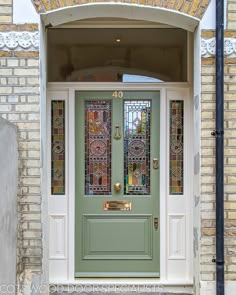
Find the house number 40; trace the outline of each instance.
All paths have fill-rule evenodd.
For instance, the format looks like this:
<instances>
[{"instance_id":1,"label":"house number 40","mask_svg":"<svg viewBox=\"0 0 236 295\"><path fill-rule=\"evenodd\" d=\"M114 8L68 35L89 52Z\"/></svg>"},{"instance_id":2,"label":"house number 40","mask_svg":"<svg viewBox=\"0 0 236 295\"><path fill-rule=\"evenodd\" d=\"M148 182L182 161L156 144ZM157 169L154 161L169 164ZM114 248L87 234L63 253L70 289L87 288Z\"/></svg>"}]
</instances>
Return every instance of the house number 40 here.
<instances>
[{"instance_id":1,"label":"house number 40","mask_svg":"<svg viewBox=\"0 0 236 295\"><path fill-rule=\"evenodd\" d=\"M123 98L123 92L121 91L114 91L112 95L112 97L117 98Z\"/></svg>"}]
</instances>

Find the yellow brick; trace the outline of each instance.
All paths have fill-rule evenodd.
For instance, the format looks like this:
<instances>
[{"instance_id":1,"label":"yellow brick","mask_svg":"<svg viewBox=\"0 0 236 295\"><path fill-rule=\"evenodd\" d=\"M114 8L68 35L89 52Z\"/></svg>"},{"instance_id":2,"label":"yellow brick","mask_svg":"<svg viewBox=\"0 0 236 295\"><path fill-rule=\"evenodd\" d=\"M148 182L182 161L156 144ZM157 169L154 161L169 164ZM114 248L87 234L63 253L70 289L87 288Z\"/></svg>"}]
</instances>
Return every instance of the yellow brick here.
<instances>
[{"instance_id":1,"label":"yellow brick","mask_svg":"<svg viewBox=\"0 0 236 295\"><path fill-rule=\"evenodd\" d=\"M236 273L227 273L226 271L225 276L225 280L228 281L235 281L236 279Z\"/></svg>"},{"instance_id":2,"label":"yellow brick","mask_svg":"<svg viewBox=\"0 0 236 295\"><path fill-rule=\"evenodd\" d=\"M0 23L11 23L12 21L12 16L6 15L0 15Z\"/></svg>"},{"instance_id":3,"label":"yellow brick","mask_svg":"<svg viewBox=\"0 0 236 295\"><path fill-rule=\"evenodd\" d=\"M225 156L236 156L236 149L228 148L224 148L224 152Z\"/></svg>"},{"instance_id":4,"label":"yellow brick","mask_svg":"<svg viewBox=\"0 0 236 295\"><path fill-rule=\"evenodd\" d=\"M204 119L213 119L215 116L215 112L213 111L204 111L201 113L201 117Z\"/></svg>"},{"instance_id":5,"label":"yellow brick","mask_svg":"<svg viewBox=\"0 0 236 295\"><path fill-rule=\"evenodd\" d=\"M207 39L215 37L215 31L209 30L202 30L201 33L202 38L207 38Z\"/></svg>"},{"instance_id":6,"label":"yellow brick","mask_svg":"<svg viewBox=\"0 0 236 295\"><path fill-rule=\"evenodd\" d=\"M205 185L201 185L201 193L213 193L214 191L214 186L212 185L207 185L203 184Z\"/></svg>"},{"instance_id":7,"label":"yellow brick","mask_svg":"<svg viewBox=\"0 0 236 295\"><path fill-rule=\"evenodd\" d=\"M176 8L176 10L180 10L182 6L184 1L183 0L179 0L177 3Z\"/></svg>"},{"instance_id":8,"label":"yellow brick","mask_svg":"<svg viewBox=\"0 0 236 295\"><path fill-rule=\"evenodd\" d=\"M225 132L225 138L234 137L235 137L235 130L226 129Z\"/></svg>"},{"instance_id":9,"label":"yellow brick","mask_svg":"<svg viewBox=\"0 0 236 295\"><path fill-rule=\"evenodd\" d=\"M0 52L0 57L8 57L12 56L12 53L11 52L1 51Z\"/></svg>"},{"instance_id":10,"label":"yellow brick","mask_svg":"<svg viewBox=\"0 0 236 295\"><path fill-rule=\"evenodd\" d=\"M205 175L207 176L203 175L202 174L201 179L202 184L211 184L215 183L215 177L213 176Z\"/></svg>"},{"instance_id":11,"label":"yellow brick","mask_svg":"<svg viewBox=\"0 0 236 295\"><path fill-rule=\"evenodd\" d=\"M228 6L228 11L236 10L236 3L229 3Z\"/></svg>"},{"instance_id":12,"label":"yellow brick","mask_svg":"<svg viewBox=\"0 0 236 295\"><path fill-rule=\"evenodd\" d=\"M201 126L202 128L207 129L214 129L215 128L215 124L214 120L211 121L209 120L205 121L202 121Z\"/></svg>"},{"instance_id":13,"label":"yellow brick","mask_svg":"<svg viewBox=\"0 0 236 295\"><path fill-rule=\"evenodd\" d=\"M236 13L234 12L229 12L228 15L228 21L236 21Z\"/></svg>"},{"instance_id":14,"label":"yellow brick","mask_svg":"<svg viewBox=\"0 0 236 295\"><path fill-rule=\"evenodd\" d=\"M231 147L232 146L236 146L236 139L228 139L228 141L227 146Z\"/></svg>"},{"instance_id":15,"label":"yellow brick","mask_svg":"<svg viewBox=\"0 0 236 295\"><path fill-rule=\"evenodd\" d=\"M201 6L203 7L207 7L210 1L211 0L201 0Z\"/></svg>"},{"instance_id":16,"label":"yellow brick","mask_svg":"<svg viewBox=\"0 0 236 295\"><path fill-rule=\"evenodd\" d=\"M53 9L57 9L58 8L58 4L56 0L51 0L51 8Z\"/></svg>"},{"instance_id":17,"label":"yellow brick","mask_svg":"<svg viewBox=\"0 0 236 295\"><path fill-rule=\"evenodd\" d=\"M236 174L236 167L226 166L224 168L224 173L227 174ZM229 158L228 161L229 164L232 165L236 164L236 158Z\"/></svg>"},{"instance_id":18,"label":"yellow brick","mask_svg":"<svg viewBox=\"0 0 236 295\"><path fill-rule=\"evenodd\" d=\"M214 65L215 63L215 58L212 57L206 58L203 57L201 60L202 65Z\"/></svg>"},{"instance_id":19,"label":"yellow brick","mask_svg":"<svg viewBox=\"0 0 236 295\"><path fill-rule=\"evenodd\" d=\"M228 103L228 108L231 110L235 109L236 112L236 100L235 102L233 101L234 102L231 101L229 102Z\"/></svg>"},{"instance_id":20,"label":"yellow brick","mask_svg":"<svg viewBox=\"0 0 236 295\"><path fill-rule=\"evenodd\" d=\"M228 67L228 72L231 74L236 74L236 67L234 66L228 66L227 69Z\"/></svg>"},{"instance_id":21,"label":"yellow brick","mask_svg":"<svg viewBox=\"0 0 236 295\"><path fill-rule=\"evenodd\" d=\"M210 101L215 100L215 94L213 93L203 93L201 96L201 100L202 102L206 101Z\"/></svg>"},{"instance_id":22,"label":"yellow brick","mask_svg":"<svg viewBox=\"0 0 236 295\"><path fill-rule=\"evenodd\" d=\"M211 148L203 148L201 151L202 156L214 156L215 155L215 151Z\"/></svg>"},{"instance_id":23,"label":"yellow brick","mask_svg":"<svg viewBox=\"0 0 236 295\"><path fill-rule=\"evenodd\" d=\"M236 85L232 84L228 84L229 91L235 91L236 89Z\"/></svg>"},{"instance_id":24,"label":"yellow brick","mask_svg":"<svg viewBox=\"0 0 236 295\"><path fill-rule=\"evenodd\" d=\"M203 84L204 83L213 83L215 79L214 76L204 76L203 74L201 78Z\"/></svg>"},{"instance_id":25,"label":"yellow brick","mask_svg":"<svg viewBox=\"0 0 236 295\"><path fill-rule=\"evenodd\" d=\"M0 6L0 14L9 15L11 15L12 11L12 7L6 6Z\"/></svg>"},{"instance_id":26,"label":"yellow brick","mask_svg":"<svg viewBox=\"0 0 236 295\"><path fill-rule=\"evenodd\" d=\"M202 74L215 74L215 66L202 66L202 71L201 69Z\"/></svg>"},{"instance_id":27,"label":"yellow brick","mask_svg":"<svg viewBox=\"0 0 236 295\"><path fill-rule=\"evenodd\" d=\"M235 65L236 63L236 58L225 58L224 61L225 65Z\"/></svg>"},{"instance_id":28,"label":"yellow brick","mask_svg":"<svg viewBox=\"0 0 236 295\"><path fill-rule=\"evenodd\" d=\"M234 112L235 111L230 112L232 111L226 111L224 112L225 120L232 119L236 119L236 111Z\"/></svg>"},{"instance_id":29,"label":"yellow brick","mask_svg":"<svg viewBox=\"0 0 236 295\"><path fill-rule=\"evenodd\" d=\"M234 184L226 184L225 187L225 193L235 193L236 189L236 185Z\"/></svg>"},{"instance_id":30,"label":"yellow brick","mask_svg":"<svg viewBox=\"0 0 236 295\"><path fill-rule=\"evenodd\" d=\"M189 2L185 2L185 3L182 9L180 10L184 13L188 13L189 9L190 9L191 3Z\"/></svg>"},{"instance_id":31,"label":"yellow brick","mask_svg":"<svg viewBox=\"0 0 236 295\"><path fill-rule=\"evenodd\" d=\"M12 4L12 0L0 0L0 5L11 5Z\"/></svg>"},{"instance_id":32,"label":"yellow brick","mask_svg":"<svg viewBox=\"0 0 236 295\"><path fill-rule=\"evenodd\" d=\"M236 128L236 121L229 121L227 122L228 124L228 128Z\"/></svg>"},{"instance_id":33,"label":"yellow brick","mask_svg":"<svg viewBox=\"0 0 236 295\"><path fill-rule=\"evenodd\" d=\"M201 217L203 219L208 219L212 220L213 219L214 221L215 217L215 212L213 211L209 211L211 212L202 212Z\"/></svg>"},{"instance_id":34,"label":"yellow brick","mask_svg":"<svg viewBox=\"0 0 236 295\"><path fill-rule=\"evenodd\" d=\"M236 210L236 202L225 202L224 207L226 210ZM236 227L236 224L235 225Z\"/></svg>"},{"instance_id":35,"label":"yellow brick","mask_svg":"<svg viewBox=\"0 0 236 295\"><path fill-rule=\"evenodd\" d=\"M228 212L228 218L231 219L236 219L236 212Z\"/></svg>"},{"instance_id":36,"label":"yellow brick","mask_svg":"<svg viewBox=\"0 0 236 295\"><path fill-rule=\"evenodd\" d=\"M201 106L202 110L215 110L215 103L213 102L208 102L206 103L202 103Z\"/></svg>"},{"instance_id":37,"label":"yellow brick","mask_svg":"<svg viewBox=\"0 0 236 295\"><path fill-rule=\"evenodd\" d=\"M215 229L202 229L201 231L202 235L207 236L215 236Z\"/></svg>"},{"instance_id":38,"label":"yellow brick","mask_svg":"<svg viewBox=\"0 0 236 295\"><path fill-rule=\"evenodd\" d=\"M228 22L228 29L233 30L235 30L236 28L236 22Z\"/></svg>"},{"instance_id":39,"label":"yellow brick","mask_svg":"<svg viewBox=\"0 0 236 295\"><path fill-rule=\"evenodd\" d=\"M236 77L235 75L224 75L224 82L227 83L235 83Z\"/></svg>"},{"instance_id":40,"label":"yellow brick","mask_svg":"<svg viewBox=\"0 0 236 295\"><path fill-rule=\"evenodd\" d=\"M202 84L202 92L206 92L204 91L209 92L215 92L215 85L211 84L213 85L209 84Z\"/></svg>"},{"instance_id":41,"label":"yellow brick","mask_svg":"<svg viewBox=\"0 0 236 295\"><path fill-rule=\"evenodd\" d=\"M201 160L201 165L204 166L214 165L215 163L215 158L213 157L202 157ZM236 167L235 170L236 172Z\"/></svg>"},{"instance_id":42,"label":"yellow brick","mask_svg":"<svg viewBox=\"0 0 236 295\"><path fill-rule=\"evenodd\" d=\"M202 137L201 142L201 146L204 147L213 147L211 148L215 147L215 138L211 138L203 139Z\"/></svg>"},{"instance_id":43,"label":"yellow brick","mask_svg":"<svg viewBox=\"0 0 236 295\"><path fill-rule=\"evenodd\" d=\"M65 5L64 0L58 0L59 5L60 7L64 7Z\"/></svg>"},{"instance_id":44,"label":"yellow brick","mask_svg":"<svg viewBox=\"0 0 236 295\"><path fill-rule=\"evenodd\" d=\"M214 168L209 166L205 166L207 167L201 167L201 172L202 176L204 174L212 174L212 176L214 172ZM205 201L205 198L204 199Z\"/></svg>"},{"instance_id":45,"label":"yellow brick","mask_svg":"<svg viewBox=\"0 0 236 295\"><path fill-rule=\"evenodd\" d=\"M189 12L190 15L195 15L199 6L199 1L193 1L192 4L191 8Z\"/></svg>"},{"instance_id":46,"label":"yellow brick","mask_svg":"<svg viewBox=\"0 0 236 295\"><path fill-rule=\"evenodd\" d=\"M171 9L173 9L175 5L176 1L177 0L170 0L168 4L168 8Z\"/></svg>"}]
</instances>

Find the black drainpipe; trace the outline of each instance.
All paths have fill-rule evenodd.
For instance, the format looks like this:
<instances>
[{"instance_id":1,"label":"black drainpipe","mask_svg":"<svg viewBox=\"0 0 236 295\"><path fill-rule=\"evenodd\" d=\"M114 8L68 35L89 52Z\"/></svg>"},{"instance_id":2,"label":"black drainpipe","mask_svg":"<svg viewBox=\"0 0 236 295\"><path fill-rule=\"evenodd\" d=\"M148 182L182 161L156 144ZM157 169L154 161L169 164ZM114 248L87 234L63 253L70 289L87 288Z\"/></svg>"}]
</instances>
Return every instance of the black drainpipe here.
<instances>
[{"instance_id":1,"label":"black drainpipe","mask_svg":"<svg viewBox=\"0 0 236 295\"><path fill-rule=\"evenodd\" d=\"M216 129L215 133L216 139L216 295L225 295L224 288L225 290L224 283L224 0L216 0Z\"/></svg>"}]
</instances>

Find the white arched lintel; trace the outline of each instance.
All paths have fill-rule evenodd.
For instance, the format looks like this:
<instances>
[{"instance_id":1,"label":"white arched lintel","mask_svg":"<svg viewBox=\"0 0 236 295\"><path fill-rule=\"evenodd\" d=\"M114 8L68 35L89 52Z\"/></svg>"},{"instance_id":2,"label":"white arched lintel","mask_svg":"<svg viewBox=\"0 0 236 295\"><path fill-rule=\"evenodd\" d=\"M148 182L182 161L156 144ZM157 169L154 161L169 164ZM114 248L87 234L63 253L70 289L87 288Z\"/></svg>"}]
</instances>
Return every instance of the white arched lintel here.
<instances>
[{"instance_id":1,"label":"white arched lintel","mask_svg":"<svg viewBox=\"0 0 236 295\"><path fill-rule=\"evenodd\" d=\"M193 32L197 26L200 20L186 14L176 11L158 7L152 7L148 6L123 3L116 3L92 3L64 8L59 9L42 15L42 19L46 27L48 25L56 26L70 22L78 20L94 18L103 18L107 17L122 18L133 20L140 20L152 22L156 22L173 26L181 28L191 32Z\"/></svg>"}]
</instances>

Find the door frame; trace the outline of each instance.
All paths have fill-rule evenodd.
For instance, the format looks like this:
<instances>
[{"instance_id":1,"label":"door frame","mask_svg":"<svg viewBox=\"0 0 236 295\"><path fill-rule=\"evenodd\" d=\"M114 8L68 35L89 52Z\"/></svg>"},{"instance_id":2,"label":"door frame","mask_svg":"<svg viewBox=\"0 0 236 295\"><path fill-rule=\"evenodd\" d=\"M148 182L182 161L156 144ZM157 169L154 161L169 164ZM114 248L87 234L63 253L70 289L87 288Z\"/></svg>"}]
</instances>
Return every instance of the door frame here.
<instances>
[{"instance_id":1,"label":"door frame","mask_svg":"<svg viewBox=\"0 0 236 295\"><path fill-rule=\"evenodd\" d=\"M59 267L64 269L54 276L50 275L49 279L50 283L69 282L81 282L84 280L74 278L75 244L75 148L75 138L74 134L75 114L74 108L76 91L117 91L121 90L126 91L130 90L135 91L160 91L160 106L161 110L160 115L160 170L164 172L160 174L160 261L160 279L155 279L155 282L161 283L165 282L192 285L192 263L193 255L192 246L193 242L192 231L193 226L192 213L193 185L193 147L187 148L193 141L193 102L192 85L188 83L87 83L48 83L47 89L48 93L47 106L48 123L47 134L49 139L47 145L48 179L50 179L51 148L50 145L50 101L60 99L65 100L65 106L66 110L65 117L66 138L65 142L66 156L66 193L62 203L67 203L65 212L58 214L50 210L55 204L56 199L52 201L51 206L49 200L49 221L52 216L62 216L64 219L63 228L66 242L63 247L64 255L54 257L50 255L50 244L49 247L49 265L52 261L52 265L49 269L49 273L55 271ZM184 161L185 177L184 182L189 184L185 188L186 204L184 220L185 233L184 256L170 257L169 239L171 230L168 224L170 218L174 217L173 221L178 223L179 218L181 214L174 212L170 202L171 198L168 194L168 154L167 150L168 144L168 130L169 126L168 105L170 98L176 95L176 99L183 99L185 102L185 138L184 151L185 157ZM178 277L179 267L178 262L182 260L186 261L185 272L181 277ZM50 198L50 180L48 183L48 195ZM59 261L58 267L55 261ZM145 279L145 283L149 280Z\"/></svg>"}]
</instances>

